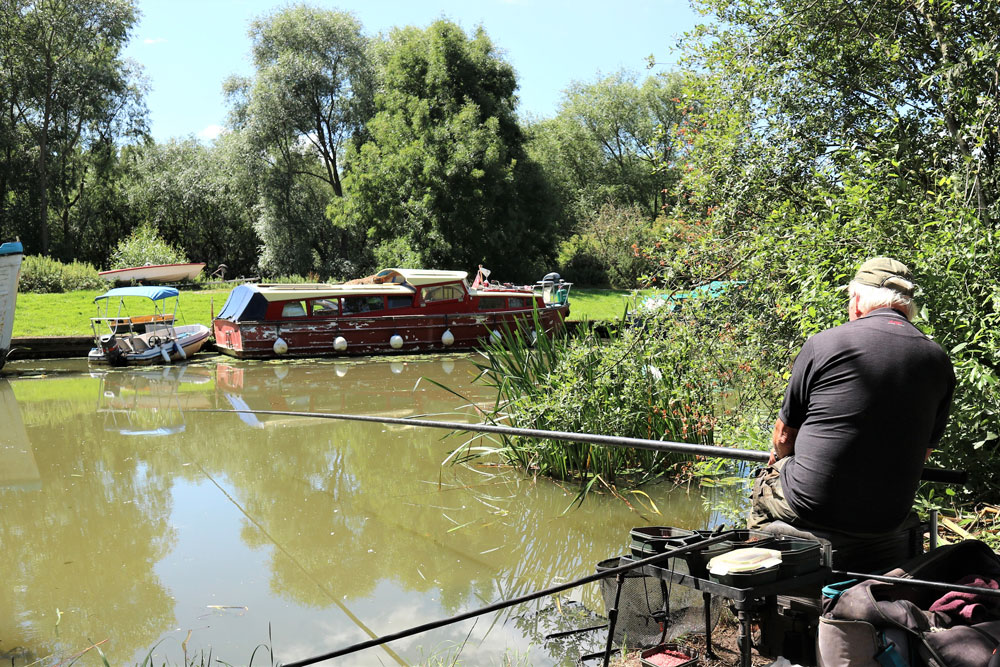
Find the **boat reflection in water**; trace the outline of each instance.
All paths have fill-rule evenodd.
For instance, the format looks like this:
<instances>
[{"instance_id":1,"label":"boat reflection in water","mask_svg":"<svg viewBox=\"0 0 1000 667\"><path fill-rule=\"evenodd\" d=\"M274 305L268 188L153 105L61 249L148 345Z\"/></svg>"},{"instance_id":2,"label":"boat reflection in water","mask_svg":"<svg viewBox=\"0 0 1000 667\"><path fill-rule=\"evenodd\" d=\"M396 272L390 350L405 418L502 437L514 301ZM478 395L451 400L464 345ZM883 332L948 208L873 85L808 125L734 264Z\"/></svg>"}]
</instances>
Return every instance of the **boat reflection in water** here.
<instances>
[{"instance_id":1,"label":"boat reflection in water","mask_svg":"<svg viewBox=\"0 0 1000 667\"><path fill-rule=\"evenodd\" d=\"M430 380L446 385L455 380L456 358L434 359L337 361L289 361L265 363L232 362L216 364L216 388L219 396L218 407L242 411L260 410L265 411L313 412L368 415L403 418L433 412L440 408L439 397L428 398L426 389L443 394ZM300 426L324 420L314 418L241 412L238 419L252 428L272 428L280 426ZM474 419L474 410L448 414L447 420L461 421ZM469 376L458 380L465 386L474 375L473 366L463 357L459 356ZM476 388L484 401L487 397L485 388Z\"/></svg>"},{"instance_id":2,"label":"boat reflection in water","mask_svg":"<svg viewBox=\"0 0 1000 667\"><path fill-rule=\"evenodd\" d=\"M184 410L214 408L210 394L178 391L183 384L195 384L208 385L212 379L210 369L179 366L137 371L112 371L90 374L100 378L100 394L97 411L105 417L105 429L129 436L162 436L180 433L185 430Z\"/></svg>"},{"instance_id":3,"label":"boat reflection in water","mask_svg":"<svg viewBox=\"0 0 1000 667\"><path fill-rule=\"evenodd\" d=\"M6 379L0 377L0 489L25 491L30 490L38 490L42 488L41 478L33 450L23 423L20 410L12 388Z\"/></svg>"}]
</instances>

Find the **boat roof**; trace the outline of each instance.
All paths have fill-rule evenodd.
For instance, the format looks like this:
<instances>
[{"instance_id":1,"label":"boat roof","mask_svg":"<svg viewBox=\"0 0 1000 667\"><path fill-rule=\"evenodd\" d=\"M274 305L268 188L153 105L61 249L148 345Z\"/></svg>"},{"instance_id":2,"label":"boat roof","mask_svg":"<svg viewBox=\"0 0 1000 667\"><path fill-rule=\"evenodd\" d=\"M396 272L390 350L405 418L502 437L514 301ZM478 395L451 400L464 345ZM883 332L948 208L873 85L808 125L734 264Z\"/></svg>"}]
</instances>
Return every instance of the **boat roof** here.
<instances>
[{"instance_id":1,"label":"boat roof","mask_svg":"<svg viewBox=\"0 0 1000 667\"><path fill-rule=\"evenodd\" d=\"M7 242L0 245L0 255L23 254L23 245L19 242Z\"/></svg>"},{"instance_id":2,"label":"boat roof","mask_svg":"<svg viewBox=\"0 0 1000 667\"><path fill-rule=\"evenodd\" d=\"M415 287L405 284L260 284L258 285L246 285L240 287L250 287L260 294L268 301L277 301L297 299L330 298L345 296L375 294L411 294L415 292Z\"/></svg>"},{"instance_id":3,"label":"boat roof","mask_svg":"<svg viewBox=\"0 0 1000 667\"><path fill-rule=\"evenodd\" d=\"M129 297L142 297L157 301L173 297L178 297L179 293L177 289L172 287L150 286L133 286L127 287L114 288L95 298L95 302L106 299Z\"/></svg>"},{"instance_id":4,"label":"boat roof","mask_svg":"<svg viewBox=\"0 0 1000 667\"><path fill-rule=\"evenodd\" d=\"M386 272L393 271L404 277L406 281L412 285L418 286L442 282L466 280L469 272L461 271L425 270L417 269L393 269L384 269L380 274Z\"/></svg>"}]
</instances>

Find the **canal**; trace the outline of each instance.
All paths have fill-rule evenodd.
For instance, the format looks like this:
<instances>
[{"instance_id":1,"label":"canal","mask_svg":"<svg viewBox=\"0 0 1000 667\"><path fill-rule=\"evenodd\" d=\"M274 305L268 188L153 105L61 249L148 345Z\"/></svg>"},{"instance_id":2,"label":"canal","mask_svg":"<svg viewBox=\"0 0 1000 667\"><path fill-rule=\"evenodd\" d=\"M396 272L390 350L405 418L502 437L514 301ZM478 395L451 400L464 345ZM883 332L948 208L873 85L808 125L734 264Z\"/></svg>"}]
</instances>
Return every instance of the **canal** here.
<instances>
[{"instance_id":1,"label":"canal","mask_svg":"<svg viewBox=\"0 0 1000 667\"><path fill-rule=\"evenodd\" d=\"M216 357L182 367L94 370L81 361L11 362L0 377L0 568L6 581L0 591L0 653L24 664L39 660L52 665L97 644L111 665L141 664L151 653L153 664L200 664L207 655L231 664L248 664L260 644L272 648L275 662L296 660L591 574L597 562L627 551L631 526L666 524L694 528L713 522L701 496L681 488L647 488L662 517L636 496L632 506L606 495L593 495L579 508L571 507L577 489L499 467L440 465L468 436L440 430L292 417L198 412L205 409L293 410L405 417L430 414L449 421L479 421L467 403L493 400L487 389L472 382L476 372L469 356L451 356L348 361L244 362ZM594 624L603 609L597 583L584 588L338 659L337 665L448 664L457 656L461 664L555 664L575 660L579 646L543 641L549 632ZM103 664L97 650L89 650L78 664ZM270 664L270 655L258 651L254 664ZM464 401L429 380L453 388Z\"/></svg>"}]
</instances>

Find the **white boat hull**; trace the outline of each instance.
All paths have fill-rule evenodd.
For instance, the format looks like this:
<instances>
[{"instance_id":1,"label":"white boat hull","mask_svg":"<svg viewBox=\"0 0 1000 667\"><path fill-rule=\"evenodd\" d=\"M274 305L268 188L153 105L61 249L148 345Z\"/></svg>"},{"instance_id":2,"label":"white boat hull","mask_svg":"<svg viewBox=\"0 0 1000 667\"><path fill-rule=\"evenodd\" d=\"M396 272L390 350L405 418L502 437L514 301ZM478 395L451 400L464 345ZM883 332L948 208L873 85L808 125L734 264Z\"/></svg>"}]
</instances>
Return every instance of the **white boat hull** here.
<instances>
[{"instance_id":1,"label":"white boat hull","mask_svg":"<svg viewBox=\"0 0 1000 667\"><path fill-rule=\"evenodd\" d=\"M180 263L176 264L153 265L98 272L101 277L111 282L127 283L132 282L153 283L176 282L187 279L192 281L204 268L206 263Z\"/></svg>"},{"instance_id":2,"label":"white boat hull","mask_svg":"<svg viewBox=\"0 0 1000 667\"><path fill-rule=\"evenodd\" d=\"M117 338L116 353L107 353L99 346L92 349L88 356L89 362L97 364L123 365L127 366L152 365L185 361L200 350L209 341L211 331L203 325L186 325L175 327L164 327L155 329L146 333Z\"/></svg>"},{"instance_id":3,"label":"white boat hull","mask_svg":"<svg viewBox=\"0 0 1000 667\"><path fill-rule=\"evenodd\" d=\"M5 364L10 345L13 329L19 273L21 263L23 256L19 251L14 253L0 255L0 369Z\"/></svg>"}]
</instances>

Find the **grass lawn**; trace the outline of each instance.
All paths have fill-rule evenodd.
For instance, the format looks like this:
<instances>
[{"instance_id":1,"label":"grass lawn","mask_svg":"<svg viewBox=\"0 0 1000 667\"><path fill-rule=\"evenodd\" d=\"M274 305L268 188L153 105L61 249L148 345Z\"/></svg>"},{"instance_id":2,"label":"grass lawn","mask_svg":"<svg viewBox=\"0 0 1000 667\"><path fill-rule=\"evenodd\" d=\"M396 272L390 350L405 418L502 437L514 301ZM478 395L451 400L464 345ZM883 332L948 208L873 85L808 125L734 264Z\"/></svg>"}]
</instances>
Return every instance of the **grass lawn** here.
<instances>
[{"instance_id":1,"label":"grass lawn","mask_svg":"<svg viewBox=\"0 0 1000 667\"><path fill-rule=\"evenodd\" d=\"M13 337L44 336L92 336L90 318L97 315L97 307L93 299L101 293L94 291L78 291L69 293L49 294L19 293L17 297L13 333ZM213 290L209 291L182 291L178 315L178 324L202 324L211 327L213 300L215 314L220 310L228 294L228 290ZM132 316L151 313L148 299L136 298L125 301ZM116 313L116 303L112 308L112 316Z\"/></svg>"},{"instance_id":2,"label":"grass lawn","mask_svg":"<svg viewBox=\"0 0 1000 667\"><path fill-rule=\"evenodd\" d=\"M13 337L44 336L91 336L90 318L96 316L97 310L93 299L100 293L95 291L80 291L57 294L18 293L17 297ZM591 288L573 288L570 295L571 320L615 320L620 319L631 291ZM212 314L220 311L230 290L186 290L181 292L178 324L202 324L211 327ZM132 316L150 313L148 300L139 298L125 301Z\"/></svg>"}]
</instances>

